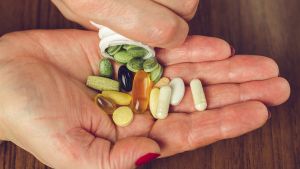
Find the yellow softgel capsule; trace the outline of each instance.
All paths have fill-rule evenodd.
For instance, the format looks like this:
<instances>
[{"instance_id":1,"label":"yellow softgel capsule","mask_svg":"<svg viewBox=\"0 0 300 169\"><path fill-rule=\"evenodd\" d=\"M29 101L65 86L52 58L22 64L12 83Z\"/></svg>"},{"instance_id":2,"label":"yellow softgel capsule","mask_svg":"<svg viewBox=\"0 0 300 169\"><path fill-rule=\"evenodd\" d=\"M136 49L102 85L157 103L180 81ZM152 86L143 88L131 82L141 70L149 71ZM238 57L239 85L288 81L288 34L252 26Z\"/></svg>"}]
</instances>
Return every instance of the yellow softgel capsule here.
<instances>
[{"instance_id":1,"label":"yellow softgel capsule","mask_svg":"<svg viewBox=\"0 0 300 169\"><path fill-rule=\"evenodd\" d=\"M99 94L95 96L94 101L98 106L104 110L107 114L112 115L115 110L116 110L117 106L116 104L112 99L104 97L102 94Z\"/></svg>"},{"instance_id":2,"label":"yellow softgel capsule","mask_svg":"<svg viewBox=\"0 0 300 169\"><path fill-rule=\"evenodd\" d=\"M118 105L124 106L129 105L132 99L131 95L124 93L113 91L103 91L102 94L103 96L111 99Z\"/></svg>"},{"instance_id":3,"label":"yellow softgel capsule","mask_svg":"<svg viewBox=\"0 0 300 169\"><path fill-rule=\"evenodd\" d=\"M114 122L117 126L124 127L128 126L133 120L133 114L132 110L128 107L127 106L123 106L121 107L120 107L114 111L112 118Z\"/></svg>"},{"instance_id":4,"label":"yellow softgel capsule","mask_svg":"<svg viewBox=\"0 0 300 169\"><path fill-rule=\"evenodd\" d=\"M151 91L150 96L150 100L149 105L150 111L153 117L156 118L157 118L156 115L157 110L158 102L160 91L160 89L158 88L153 88Z\"/></svg>"}]
</instances>

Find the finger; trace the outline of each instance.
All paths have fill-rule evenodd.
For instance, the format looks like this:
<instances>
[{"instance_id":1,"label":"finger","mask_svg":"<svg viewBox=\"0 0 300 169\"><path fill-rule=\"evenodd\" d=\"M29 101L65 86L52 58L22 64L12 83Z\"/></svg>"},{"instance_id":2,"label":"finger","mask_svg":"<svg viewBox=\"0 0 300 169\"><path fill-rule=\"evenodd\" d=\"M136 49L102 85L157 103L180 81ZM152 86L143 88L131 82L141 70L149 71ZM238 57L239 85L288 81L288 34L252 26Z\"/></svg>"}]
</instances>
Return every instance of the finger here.
<instances>
[{"instance_id":1,"label":"finger","mask_svg":"<svg viewBox=\"0 0 300 169\"><path fill-rule=\"evenodd\" d=\"M190 114L174 113L170 114L168 118L164 120L160 120L155 123L149 136L161 144L161 152L163 157L186 151L195 149L202 146L210 144L219 140L236 137L258 128L262 126L266 121L268 117L268 110L262 103L254 101L248 101L250 102L241 103L225 107L220 109L210 110L203 112L198 112Z\"/></svg>"},{"instance_id":2,"label":"finger","mask_svg":"<svg viewBox=\"0 0 300 169\"><path fill-rule=\"evenodd\" d=\"M110 158L110 164L112 169L118 169L122 168L127 169L134 168L138 166L142 165L150 160L152 160L157 157L160 156L160 148L158 144L154 141L148 138L144 137L131 137L120 140L114 146L111 151Z\"/></svg>"},{"instance_id":3,"label":"finger","mask_svg":"<svg viewBox=\"0 0 300 169\"><path fill-rule=\"evenodd\" d=\"M289 83L285 79L278 77L262 81L256 81L248 82L240 84L224 84L212 85L205 87L205 91L206 97L208 104L208 109L219 108L228 105L246 101L255 100L260 101L268 105L272 106L279 105L286 101L290 94L290 90ZM195 112L196 110L193 103L192 96L190 88L188 88L182 101L179 105L171 108L171 111L176 112Z\"/></svg>"},{"instance_id":4,"label":"finger","mask_svg":"<svg viewBox=\"0 0 300 169\"><path fill-rule=\"evenodd\" d=\"M177 77L181 77L188 84L192 79L196 78L202 80L206 84L229 83L239 83L256 80L263 80L278 76L279 73L278 66L272 59L266 57L258 56L235 56L226 60L213 62L195 63L186 63L169 66L165 69L164 76L172 78Z\"/></svg>"},{"instance_id":5,"label":"finger","mask_svg":"<svg viewBox=\"0 0 300 169\"><path fill-rule=\"evenodd\" d=\"M199 0L184 0L186 1L179 0L175 0L171 1L167 0L153 0L156 2L172 10L179 15L188 20L192 19L192 18L195 14L196 13L199 2Z\"/></svg>"},{"instance_id":6,"label":"finger","mask_svg":"<svg viewBox=\"0 0 300 169\"><path fill-rule=\"evenodd\" d=\"M180 63L191 62L200 62L211 61L222 60L227 58L231 56L232 54L230 45L225 41L221 39L209 37L201 36L189 36L183 44L183 45L173 49L164 49L158 50L157 55L158 58L160 62L166 65L171 65Z\"/></svg>"},{"instance_id":7,"label":"finger","mask_svg":"<svg viewBox=\"0 0 300 169\"><path fill-rule=\"evenodd\" d=\"M55 5L68 20L79 23L83 26L91 30L98 30L93 26L92 26L88 20L86 20L82 17L73 12L62 0L51 0L54 5L55 3Z\"/></svg>"},{"instance_id":8,"label":"finger","mask_svg":"<svg viewBox=\"0 0 300 169\"><path fill-rule=\"evenodd\" d=\"M142 42L149 45L158 47L169 48L182 44L188 33L188 25L184 20L173 12L166 8L149 0L138 0L118 1L104 0L100 1L96 0L91 0L87 2L84 0L78 0L75 4L73 0L64 0L65 4L67 4L72 11L86 20L90 20L108 27L117 32L125 36Z\"/></svg>"}]
</instances>

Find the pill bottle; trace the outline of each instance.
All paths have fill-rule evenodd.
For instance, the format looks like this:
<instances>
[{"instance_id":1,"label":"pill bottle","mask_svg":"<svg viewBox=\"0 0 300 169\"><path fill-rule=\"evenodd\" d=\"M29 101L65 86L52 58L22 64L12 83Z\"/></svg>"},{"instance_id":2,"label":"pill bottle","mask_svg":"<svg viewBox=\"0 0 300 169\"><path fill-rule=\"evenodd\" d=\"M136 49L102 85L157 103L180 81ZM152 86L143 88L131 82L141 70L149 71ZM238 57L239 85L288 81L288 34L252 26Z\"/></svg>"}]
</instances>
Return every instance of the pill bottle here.
<instances>
[{"instance_id":1,"label":"pill bottle","mask_svg":"<svg viewBox=\"0 0 300 169\"><path fill-rule=\"evenodd\" d=\"M145 55L143 59L147 59L153 57L155 57L155 52L154 48L137 41L135 41L117 33L110 29L104 26L103 26L91 21L91 24L99 29L99 34L98 32L99 37L101 40L99 44L100 52L101 50L101 55L106 58L108 58L114 60L114 58L107 53L106 50L108 47L120 45L135 45L143 48L148 51L147 55Z\"/></svg>"}]
</instances>

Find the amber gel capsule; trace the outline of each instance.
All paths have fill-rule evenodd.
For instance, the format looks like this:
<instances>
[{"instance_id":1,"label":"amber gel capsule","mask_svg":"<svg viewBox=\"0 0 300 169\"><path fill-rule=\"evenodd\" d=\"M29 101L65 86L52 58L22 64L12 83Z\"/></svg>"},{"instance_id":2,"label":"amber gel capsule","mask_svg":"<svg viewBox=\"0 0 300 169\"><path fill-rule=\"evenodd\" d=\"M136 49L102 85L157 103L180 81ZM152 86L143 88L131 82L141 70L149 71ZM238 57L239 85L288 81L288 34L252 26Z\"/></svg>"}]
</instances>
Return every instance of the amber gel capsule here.
<instances>
[{"instance_id":1,"label":"amber gel capsule","mask_svg":"<svg viewBox=\"0 0 300 169\"><path fill-rule=\"evenodd\" d=\"M147 110L150 94L150 92L152 87L152 83L148 74L142 70L137 72L134 78L133 84L132 95L132 99L131 108L134 112L135 113L143 113Z\"/></svg>"}]
</instances>

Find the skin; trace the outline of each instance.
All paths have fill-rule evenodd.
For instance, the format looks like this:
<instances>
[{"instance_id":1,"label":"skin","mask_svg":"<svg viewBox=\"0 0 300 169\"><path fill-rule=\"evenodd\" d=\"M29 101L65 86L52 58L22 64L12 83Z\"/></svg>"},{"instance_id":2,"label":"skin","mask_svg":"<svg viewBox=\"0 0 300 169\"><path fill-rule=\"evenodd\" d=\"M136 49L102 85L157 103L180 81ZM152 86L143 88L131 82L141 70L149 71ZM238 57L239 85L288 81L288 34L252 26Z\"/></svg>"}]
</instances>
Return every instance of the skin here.
<instances>
[{"instance_id":1,"label":"skin","mask_svg":"<svg viewBox=\"0 0 300 169\"><path fill-rule=\"evenodd\" d=\"M131 38L149 45L165 48L172 48L181 45L185 40L189 30L187 22L189 20L194 16L200 0L171 0L127 0L125 1L115 0L53 0L52 1L64 15L68 19L78 23L90 29L96 29L91 26L90 21L93 21L99 24L106 26L127 37Z\"/></svg>"},{"instance_id":2,"label":"skin","mask_svg":"<svg viewBox=\"0 0 300 169\"><path fill-rule=\"evenodd\" d=\"M165 67L165 76L170 77L175 75L183 78L187 82L193 78L200 78L204 83L209 109L203 112L194 112L193 103L189 88L183 101L179 106L173 107L167 119L154 121L149 112L136 115L132 124L124 128L116 127L109 116L93 103L93 97L97 94L85 86L86 76L98 73L97 64L101 58L98 52L98 45L97 33L88 31L72 30L55 30L51 31L29 31L13 33L3 36L0 40L0 89L0 138L11 141L31 153L48 166L59 169L72 168L104 169L135 168L135 160L148 153L160 153L162 158L204 146L220 140L239 136L262 126L268 120L268 111L266 105L274 106L281 104L287 100L290 94L290 88L288 83L285 79L278 77L278 67L274 61L266 57L242 55L230 57L231 53L230 46L224 41L219 39L200 36L189 37L182 46L172 49L165 49L158 51L158 58ZM196 68L191 71L190 67Z\"/></svg>"}]
</instances>

